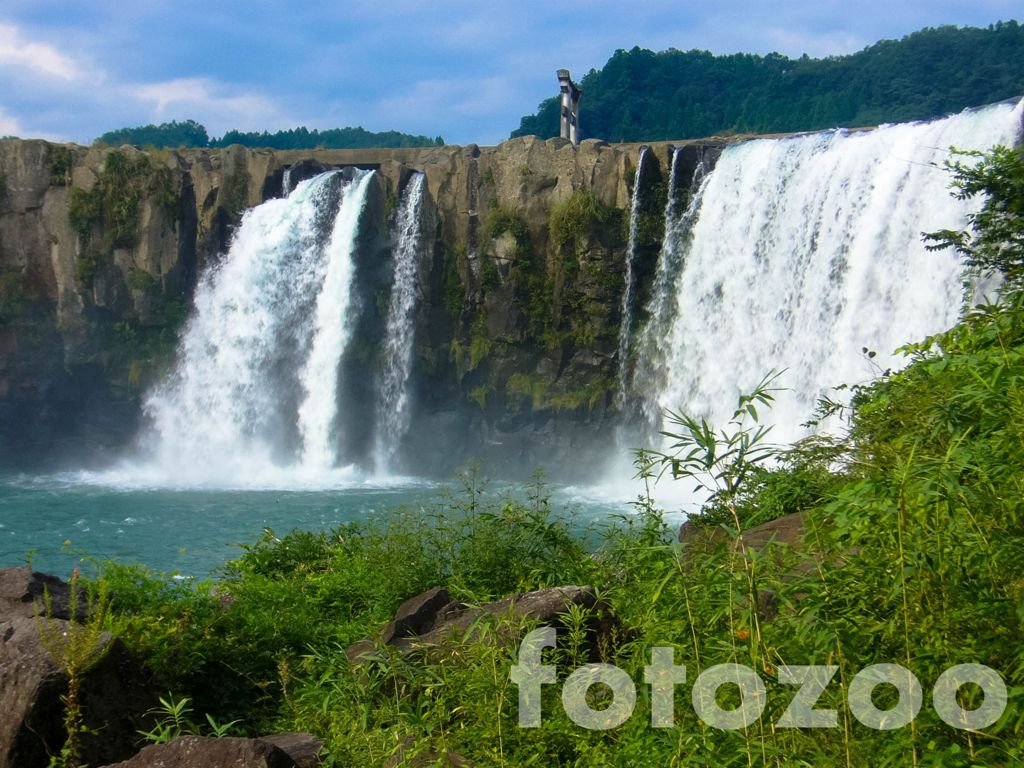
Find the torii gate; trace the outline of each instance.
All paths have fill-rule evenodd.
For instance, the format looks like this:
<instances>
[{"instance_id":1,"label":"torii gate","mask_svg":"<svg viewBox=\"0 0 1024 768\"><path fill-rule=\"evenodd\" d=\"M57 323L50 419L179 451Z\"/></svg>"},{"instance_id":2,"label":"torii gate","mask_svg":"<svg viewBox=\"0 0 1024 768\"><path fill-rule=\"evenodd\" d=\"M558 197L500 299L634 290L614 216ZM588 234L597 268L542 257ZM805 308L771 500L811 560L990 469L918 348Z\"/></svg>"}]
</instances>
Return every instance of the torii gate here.
<instances>
[{"instance_id":1,"label":"torii gate","mask_svg":"<svg viewBox=\"0 0 1024 768\"><path fill-rule=\"evenodd\" d=\"M567 139L574 145L579 145L579 102L582 91L572 80L568 69L558 69L557 76L559 81L561 94L561 137Z\"/></svg>"}]
</instances>

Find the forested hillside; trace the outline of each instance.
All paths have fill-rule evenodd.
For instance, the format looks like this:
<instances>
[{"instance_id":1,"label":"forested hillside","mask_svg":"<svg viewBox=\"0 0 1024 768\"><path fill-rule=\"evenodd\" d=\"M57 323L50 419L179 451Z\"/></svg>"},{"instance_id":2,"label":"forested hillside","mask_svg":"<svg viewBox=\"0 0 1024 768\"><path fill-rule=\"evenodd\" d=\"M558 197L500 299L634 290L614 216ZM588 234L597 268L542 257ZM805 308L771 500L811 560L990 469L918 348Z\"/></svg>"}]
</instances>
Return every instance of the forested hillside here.
<instances>
[{"instance_id":1,"label":"forested hillside","mask_svg":"<svg viewBox=\"0 0 1024 768\"><path fill-rule=\"evenodd\" d=\"M899 40L884 40L852 55L814 59L804 56L795 60L774 52L765 56L746 54L716 56L707 51L672 49L658 53L639 48L617 51L601 70L592 70L582 78L581 127L583 137L627 142L695 138L731 132L774 133L925 119L1024 94L1024 26L1010 20L983 29L948 26L924 29ZM532 134L547 138L559 135L557 96L540 103L538 113L524 117L512 137Z\"/></svg>"},{"instance_id":2,"label":"forested hillside","mask_svg":"<svg viewBox=\"0 0 1024 768\"><path fill-rule=\"evenodd\" d=\"M189 148L224 147L234 144L255 148L290 149L341 149L417 147L443 145L444 141L440 136L434 139L391 131L375 133L359 127L351 127L323 130L309 129L304 126L272 133L229 130L221 138L210 138L204 125L191 120L112 130L98 137L97 142L113 146L128 144L143 147L172 148L184 147Z\"/></svg>"}]
</instances>

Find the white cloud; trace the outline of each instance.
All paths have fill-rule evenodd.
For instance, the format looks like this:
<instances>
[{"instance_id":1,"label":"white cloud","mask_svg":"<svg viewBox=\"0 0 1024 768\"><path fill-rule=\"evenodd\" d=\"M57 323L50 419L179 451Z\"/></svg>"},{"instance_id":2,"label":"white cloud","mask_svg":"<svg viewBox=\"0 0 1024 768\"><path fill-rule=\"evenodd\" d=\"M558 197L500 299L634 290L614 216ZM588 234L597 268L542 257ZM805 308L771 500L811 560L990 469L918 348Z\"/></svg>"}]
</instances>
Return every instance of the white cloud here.
<instances>
[{"instance_id":1,"label":"white cloud","mask_svg":"<svg viewBox=\"0 0 1024 768\"><path fill-rule=\"evenodd\" d=\"M762 35L769 44L782 53L795 57L805 53L812 57L819 57L850 54L862 49L868 44L854 34L832 32L823 34L801 33L786 29L769 28L762 30Z\"/></svg>"},{"instance_id":2,"label":"white cloud","mask_svg":"<svg viewBox=\"0 0 1024 768\"><path fill-rule=\"evenodd\" d=\"M182 78L161 82L126 86L125 90L130 97L150 104L155 121L193 117L204 123L214 136L231 128L246 130L267 129L281 124L282 114L275 102L259 93L245 92L209 78Z\"/></svg>"},{"instance_id":3,"label":"white cloud","mask_svg":"<svg viewBox=\"0 0 1024 768\"><path fill-rule=\"evenodd\" d=\"M521 84L511 77L467 77L424 79L395 91L391 96L376 100L367 106L372 110L376 123L383 124L400 121L405 124L418 123L424 126L420 131L430 132L430 126L439 124L438 116L453 116L472 121L498 116L520 97Z\"/></svg>"},{"instance_id":4,"label":"white cloud","mask_svg":"<svg viewBox=\"0 0 1024 768\"><path fill-rule=\"evenodd\" d=\"M21 134L22 130L18 120L5 114L0 110L0 136L16 136Z\"/></svg>"},{"instance_id":5,"label":"white cloud","mask_svg":"<svg viewBox=\"0 0 1024 768\"><path fill-rule=\"evenodd\" d=\"M8 65L28 69L39 75L68 82L78 79L82 74L83 67L73 59L63 54L54 47L48 44L25 39L18 27L7 24L0 24L0 65Z\"/></svg>"}]
</instances>

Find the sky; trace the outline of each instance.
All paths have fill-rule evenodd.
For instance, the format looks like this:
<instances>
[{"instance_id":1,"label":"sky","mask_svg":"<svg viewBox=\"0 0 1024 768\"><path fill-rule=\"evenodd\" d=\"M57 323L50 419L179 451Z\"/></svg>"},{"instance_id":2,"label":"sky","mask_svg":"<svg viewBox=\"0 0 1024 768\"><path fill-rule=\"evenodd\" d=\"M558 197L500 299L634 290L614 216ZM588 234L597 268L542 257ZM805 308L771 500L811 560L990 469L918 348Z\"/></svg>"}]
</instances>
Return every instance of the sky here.
<instances>
[{"instance_id":1,"label":"sky","mask_svg":"<svg viewBox=\"0 0 1024 768\"><path fill-rule=\"evenodd\" d=\"M194 118L216 137L230 129L274 131L301 125L321 129L350 126L442 137L449 143L489 145L503 140L542 100L557 93L556 68L569 68L576 78L604 64L617 48L701 49L720 54L740 52L820 56L852 53L882 39L901 37L924 27L948 24L981 26L1022 16L1020 0L650 0L638 4L622 0L421 1L395 0L270 1L194 0L4 0L0 8L0 134L88 143L110 129Z\"/></svg>"}]
</instances>

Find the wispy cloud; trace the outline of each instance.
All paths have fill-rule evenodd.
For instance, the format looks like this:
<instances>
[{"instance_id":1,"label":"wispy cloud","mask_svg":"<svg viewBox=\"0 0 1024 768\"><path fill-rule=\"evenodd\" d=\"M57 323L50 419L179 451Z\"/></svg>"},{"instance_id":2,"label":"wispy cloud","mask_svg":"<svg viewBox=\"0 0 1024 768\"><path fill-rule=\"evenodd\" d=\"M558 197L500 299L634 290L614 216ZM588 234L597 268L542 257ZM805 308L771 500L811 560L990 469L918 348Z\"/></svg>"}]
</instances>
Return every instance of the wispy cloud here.
<instances>
[{"instance_id":1,"label":"wispy cloud","mask_svg":"<svg viewBox=\"0 0 1024 768\"><path fill-rule=\"evenodd\" d=\"M130 97L149 105L148 112L153 120L159 121L187 115L201 116L207 127L216 135L232 128L251 130L280 127L284 119L281 108L275 101L260 93L240 91L237 87L208 78L180 78L163 82L125 86L124 91Z\"/></svg>"},{"instance_id":2,"label":"wispy cloud","mask_svg":"<svg viewBox=\"0 0 1024 768\"><path fill-rule=\"evenodd\" d=\"M821 34L795 32L789 29L765 28L762 33L765 40L776 49L794 56L806 54L812 57L819 57L848 54L860 50L873 41L865 41L855 35L841 32L832 32Z\"/></svg>"},{"instance_id":3,"label":"wispy cloud","mask_svg":"<svg viewBox=\"0 0 1024 768\"><path fill-rule=\"evenodd\" d=\"M20 135L21 131L21 127L17 119L9 116L0 111L0 136Z\"/></svg>"},{"instance_id":4,"label":"wispy cloud","mask_svg":"<svg viewBox=\"0 0 1024 768\"><path fill-rule=\"evenodd\" d=\"M62 53L53 46L42 42L26 39L19 27L8 24L0 24L0 67L14 67L28 70L36 75L68 82L78 79L82 74L84 68L72 58Z\"/></svg>"}]
</instances>

